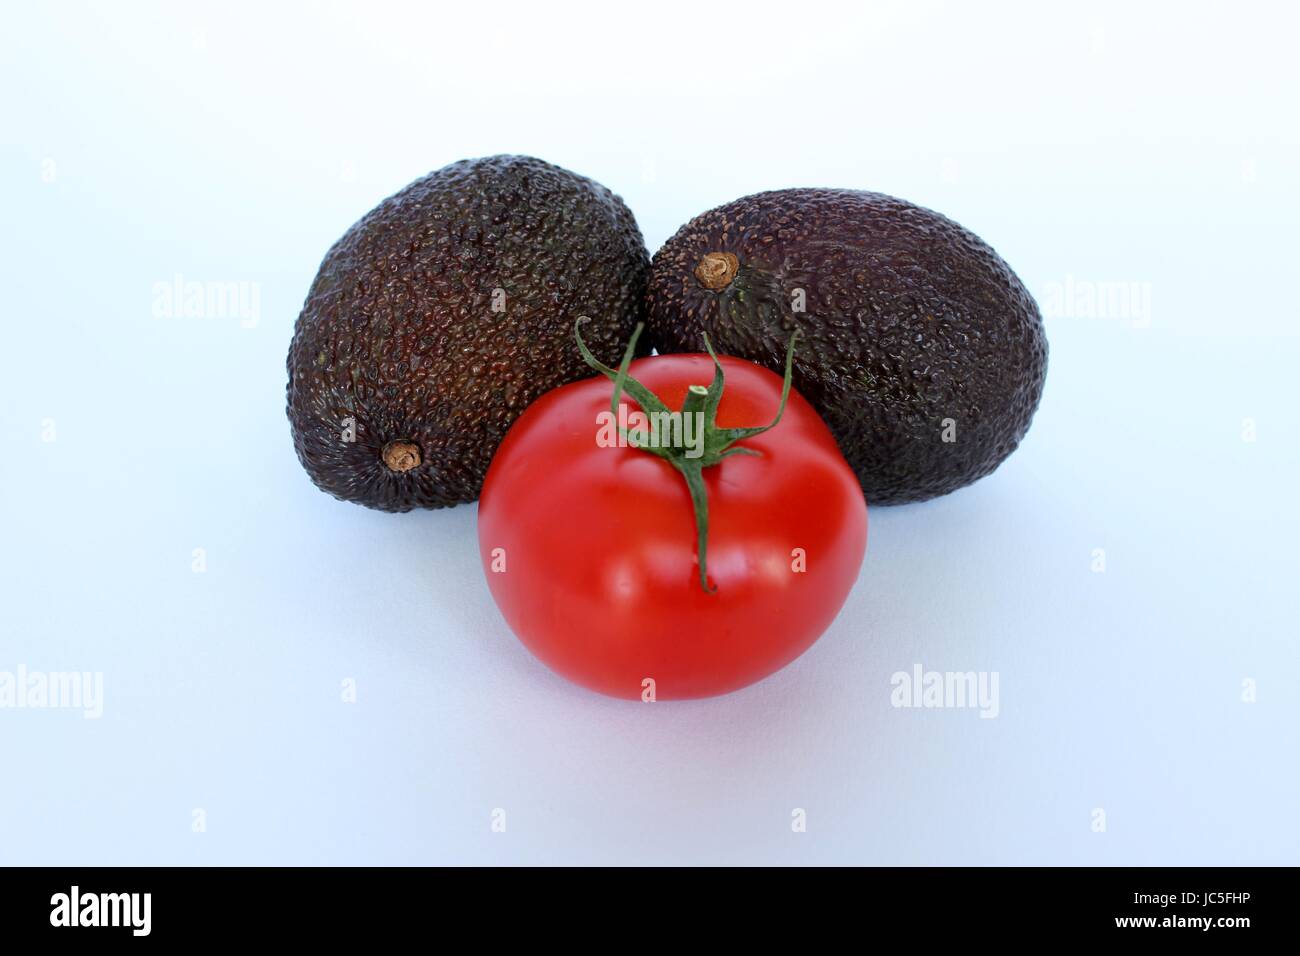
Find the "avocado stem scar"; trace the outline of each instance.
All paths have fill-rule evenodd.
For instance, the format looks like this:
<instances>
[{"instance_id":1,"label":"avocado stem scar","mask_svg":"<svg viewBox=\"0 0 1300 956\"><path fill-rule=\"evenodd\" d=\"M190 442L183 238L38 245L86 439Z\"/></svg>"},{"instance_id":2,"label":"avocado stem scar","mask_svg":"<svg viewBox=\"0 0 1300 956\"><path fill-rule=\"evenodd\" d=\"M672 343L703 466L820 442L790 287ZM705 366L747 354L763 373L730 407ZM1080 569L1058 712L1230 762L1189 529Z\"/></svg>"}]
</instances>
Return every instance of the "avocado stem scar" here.
<instances>
[{"instance_id":1,"label":"avocado stem scar","mask_svg":"<svg viewBox=\"0 0 1300 956\"><path fill-rule=\"evenodd\" d=\"M420 465L422 458L419 446L413 442L405 439L391 441L384 446L381 453L381 457L388 468L395 473L404 473Z\"/></svg>"},{"instance_id":2,"label":"avocado stem scar","mask_svg":"<svg viewBox=\"0 0 1300 956\"><path fill-rule=\"evenodd\" d=\"M702 286L713 291L721 290L731 283L738 271L739 264L736 255L726 252L709 252L702 257L693 274Z\"/></svg>"}]
</instances>

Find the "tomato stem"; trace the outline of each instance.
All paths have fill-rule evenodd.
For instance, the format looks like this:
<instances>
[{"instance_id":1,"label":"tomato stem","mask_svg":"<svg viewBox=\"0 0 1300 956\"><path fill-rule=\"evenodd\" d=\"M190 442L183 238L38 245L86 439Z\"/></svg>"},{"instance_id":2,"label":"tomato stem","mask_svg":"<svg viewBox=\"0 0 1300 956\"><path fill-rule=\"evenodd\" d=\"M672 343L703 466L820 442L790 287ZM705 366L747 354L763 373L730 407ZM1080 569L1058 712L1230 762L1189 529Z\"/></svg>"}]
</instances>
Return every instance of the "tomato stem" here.
<instances>
[{"instance_id":1,"label":"tomato stem","mask_svg":"<svg viewBox=\"0 0 1300 956\"><path fill-rule=\"evenodd\" d=\"M717 411L725 385L723 369L706 333L703 337L705 348L714 365L714 376L710 386L689 385L681 412L672 413L657 395L627 373L644 323L638 323L629 341L618 369L613 369L597 360L582 339L580 326L590 318L580 316L575 323L575 337L579 351L587 364L614 382L610 407L616 421L622 396L625 391L659 427L649 432L632 434L619 425L619 436L628 445L664 459L682 474L690 494L697 533L697 551L700 585L706 593L715 593L707 579L708 500L702 471L736 454L759 455L756 450L732 445L771 429L781 422L791 387L794 352L799 330L792 332L787 349L781 398L775 418L768 425L725 429L716 426ZM673 440L665 444L661 439L666 430ZM661 440L653 442L656 430Z\"/></svg>"}]
</instances>

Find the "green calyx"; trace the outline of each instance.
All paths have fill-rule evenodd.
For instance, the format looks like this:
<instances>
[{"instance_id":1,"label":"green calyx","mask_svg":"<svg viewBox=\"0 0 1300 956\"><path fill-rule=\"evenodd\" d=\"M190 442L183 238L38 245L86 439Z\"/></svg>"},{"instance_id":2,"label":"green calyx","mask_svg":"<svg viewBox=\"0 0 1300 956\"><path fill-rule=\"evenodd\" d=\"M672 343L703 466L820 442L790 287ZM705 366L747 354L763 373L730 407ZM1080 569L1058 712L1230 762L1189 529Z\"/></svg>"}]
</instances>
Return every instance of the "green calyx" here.
<instances>
[{"instance_id":1,"label":"green calyx","mask_svg":"<svg viewBox=\"0 0 1300 956\"><path fill-rule=\"evenodd\" d=\"M708 502L702 471L733 455L759 455L757 451L743 447L733 447L735 443L758 435L776 426L781 420L791 387L793 354L799 333L797 329L791 334L787 351L780 403L774 419L768 425L737 428L718 428L716 418L724 386L724 371L706 333L704 337L705 347L714 364L714 375L710 386L690 385L681 412L671 412L658 396L627 373L644 324L637 325L624 353L620 366L615 370L597 360L581 338L580 326L589 318L580 316L575 323L575 336L580 353L587 364L615 383L609 406L616 422L623 393L630 395L649 419L659 425L658 434L670 433L678 440L666 442L651 440L655 432L629 431L619 424L618 434L627 444L666 460L683 475L690 493L697 532L697 548L700 585L708 594L716 591L707 581Z\"/></svg>"}]
</instances>

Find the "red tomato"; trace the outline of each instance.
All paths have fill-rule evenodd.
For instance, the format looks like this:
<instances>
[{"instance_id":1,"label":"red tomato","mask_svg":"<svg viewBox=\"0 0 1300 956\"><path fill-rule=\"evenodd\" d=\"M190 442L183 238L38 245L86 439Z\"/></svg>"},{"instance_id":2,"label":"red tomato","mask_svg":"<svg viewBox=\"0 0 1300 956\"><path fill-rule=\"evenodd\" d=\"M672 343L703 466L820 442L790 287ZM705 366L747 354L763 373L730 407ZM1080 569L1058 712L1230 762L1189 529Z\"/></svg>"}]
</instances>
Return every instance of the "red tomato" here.
<instances>
[{"instance_id":1,"label":"red tomato","mask_svg":"<svg viewBox=\"0 0 1300 956\"><path fill-rule=\"evenodd\" d=\"M829 627L858 576L866 547L867 514L861 487L821 418L794 390L776 427L738 443L759 455L734 455L703 471L708 501L707 571L712 593L700 585L693 503L683 474L663 459L633 447L603 447L597 442L599 414L609 411L614 383L599 376L555 389L530 406L511 428L490 466L480 498L478 515L481 558L490 589L509 626L533 653L562 676L601 693L623 698L695 698L727 693L761 679L798 657ZM720 428L769 424L777 413L783 380L763 367L723 356L726 383L716 415ZM710 356L673 354L634 360L628 373L679 411L691 385L708 386L715 372ZM625 393L629 413L640 409Z\"/></svg>"}]
</instances>

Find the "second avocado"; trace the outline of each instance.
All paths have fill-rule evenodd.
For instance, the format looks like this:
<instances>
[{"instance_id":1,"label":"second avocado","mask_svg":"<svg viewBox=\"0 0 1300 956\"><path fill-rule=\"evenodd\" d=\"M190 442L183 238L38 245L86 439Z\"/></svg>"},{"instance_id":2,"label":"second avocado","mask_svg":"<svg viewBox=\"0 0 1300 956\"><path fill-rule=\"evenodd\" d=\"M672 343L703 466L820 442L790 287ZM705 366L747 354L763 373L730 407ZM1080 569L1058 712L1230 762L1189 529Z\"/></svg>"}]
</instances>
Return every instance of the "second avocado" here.
<instances>
[{"instance_id":1,"label":"second avocado","mask_svg":"<svg viewBox=\"0 0 1300 956\"><path fill-rule=\"evenodd\" d=\"M423 177L380 204L347 232L326 255L299 316L288 358L288 411L298 457L315 484L336 497L387 511L447 506L476 499L494 452L510 425L531 402L554 387L591 375L573 343L573 322L579 314L601 317L588 334L590 347L603 361L616 362L642 313L648 256L632 214L617 196L596 182L529 156L495 156L458 162Z\"/></svg>"},{"instance_id":2,"label":"second avocado","mask_svg":"<svg viewBox=\"0 0 1300 956\"><path fill-rule=\"evenodd\" d=\"M701 351L706 331L719 352L751 360L779 372L792 328L803 331L795 361L794 385L823 415L856 473L869 505L918 501L948 493L992 472L1016 447L1027 430L1043 390L1048 348L1038 307L1017 277L992 248L966 229L933 211L878 193L830 189L788 189L749 196L702 214L682 228L654 257L647 296L649 332L659 352Z\"/></svg>"}]
</instances>

